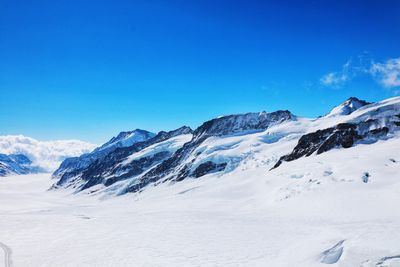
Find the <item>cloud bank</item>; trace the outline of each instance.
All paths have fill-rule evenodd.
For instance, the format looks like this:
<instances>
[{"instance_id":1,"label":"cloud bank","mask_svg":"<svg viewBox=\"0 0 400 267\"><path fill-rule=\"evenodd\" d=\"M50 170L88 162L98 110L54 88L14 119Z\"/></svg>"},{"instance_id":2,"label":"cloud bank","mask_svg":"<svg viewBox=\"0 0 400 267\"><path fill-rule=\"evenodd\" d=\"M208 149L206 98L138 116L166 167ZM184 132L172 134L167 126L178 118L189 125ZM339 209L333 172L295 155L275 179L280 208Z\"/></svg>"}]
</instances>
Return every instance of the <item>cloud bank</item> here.
<instances>
[{"instance_id":1,"label":"cloud bank","mask_svg":"<svg viewBox=\"0 0 400 267\"><path fill-rule=\"evenodd\" d=\"M47 171L52 171L56 169L64 158L77 156L92 151L96 146L96 145L77 140L40 141L21 135L8 135L4 136L0 136L0 153L7 154L11 154L20 153L25 155L31 159L33 164Z\"/></svg>"},{"instance_id":2,"label":"cloud bank","mask_svg":"<svg viewBox=\"0 0 400 267\"><path fill-rule=\"evenodd\" d=\"M384 62L377 62L373 60L368 59L364 56L359 56L356 61L351 59L345 63L339 71L331 72L321 77L320 83L325 86L335 87L339 87L351 80L357 76L363 75L367 75L371 77L385 88L395 88L400 87L400 58L395 58L389 59Z\"/></svg>"}]
</instances>

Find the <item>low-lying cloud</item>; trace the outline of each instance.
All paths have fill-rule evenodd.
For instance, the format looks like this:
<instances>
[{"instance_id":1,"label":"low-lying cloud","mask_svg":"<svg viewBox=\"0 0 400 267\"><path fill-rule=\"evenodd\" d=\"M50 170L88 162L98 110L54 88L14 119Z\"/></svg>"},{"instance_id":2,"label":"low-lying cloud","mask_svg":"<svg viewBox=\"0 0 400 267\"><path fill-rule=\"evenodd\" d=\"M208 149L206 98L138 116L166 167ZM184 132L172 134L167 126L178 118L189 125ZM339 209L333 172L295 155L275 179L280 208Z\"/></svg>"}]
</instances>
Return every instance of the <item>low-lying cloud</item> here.
<instances>
[{"instance_id":1,"label":"low-lying cloud","mask_svg":"<svg viewBox=\"0 0 400 267\"><path fill-rule=\"evenodd\" d=\"M0 136L0 153L7 154L15 154L19 153L25 155L32 160L33 164L47 171L54 171L64 159L68 157L74 157L92 151L96 146L96 145L77 140L40 141L21 135L8 135L6 136Z\"/></svg>"}]
</instances>

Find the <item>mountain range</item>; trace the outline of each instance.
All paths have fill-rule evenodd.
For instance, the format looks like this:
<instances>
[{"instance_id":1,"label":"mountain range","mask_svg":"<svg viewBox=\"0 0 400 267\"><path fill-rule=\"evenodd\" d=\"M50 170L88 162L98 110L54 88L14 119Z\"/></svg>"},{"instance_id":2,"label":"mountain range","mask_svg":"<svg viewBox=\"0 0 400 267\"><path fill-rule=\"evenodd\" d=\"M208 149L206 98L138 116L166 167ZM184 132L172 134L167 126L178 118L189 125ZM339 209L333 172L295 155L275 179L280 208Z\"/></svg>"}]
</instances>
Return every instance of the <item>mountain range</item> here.
<instances>
[{"instance_id":1,"label":"mountain range","mask_svg":"<svg viewBox=\"0 0 400 267\"><path fill-rule=\"evenodd\" d=\"M249 168L261 168L270 173L289 162L305 157L314 157L332 150L346 149L360 145L366 145L397 137L400 127L400 97L373 103L351 97L324 116L314 119L304 118L293 114L289 111L283 110L268 113L264 112L222 116L205 122L194 130L186 126L169 132L162 131L156 134L139 129L129 132L122 132L108 142L89 153L77 157L65 159L53 175L55 182L52 189L69 188L76 192L100 193L105 192L112 195L119 195L131 192L139 192L151 185L155 186L161 183L174 183L190 178L198 178L209 175L223 176L229 173L240 174L241 170Z\"/></svg>"}]
</instances>

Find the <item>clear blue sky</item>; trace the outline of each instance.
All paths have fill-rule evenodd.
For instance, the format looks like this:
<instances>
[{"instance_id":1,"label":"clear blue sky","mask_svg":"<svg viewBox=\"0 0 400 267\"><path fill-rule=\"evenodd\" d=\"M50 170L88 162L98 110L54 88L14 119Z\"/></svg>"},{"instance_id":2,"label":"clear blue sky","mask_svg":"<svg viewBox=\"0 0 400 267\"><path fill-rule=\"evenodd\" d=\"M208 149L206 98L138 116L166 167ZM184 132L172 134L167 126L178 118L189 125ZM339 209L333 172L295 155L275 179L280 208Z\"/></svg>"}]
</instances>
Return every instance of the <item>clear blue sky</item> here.
<instances>
[{"instance_id":1,"label":"clear blue sky","mask_svg":"<svg viewBox=\"0 0 400 267\"><path fill-rule=\"evenodd\" d=\"M195 127L205 120L224 114L267 110L288 109L299 116L320 116L351 95L371 101L398 95L398 89L385 87L368 75L362 75L338 86L322 86L319 79L330 72L339 71L348 60L366 52L373 61L382 62L400 56L400 1L233 1L166 1L126 1L112 0L80 1L0 0L0 134L22 134L42 140L75 138L98 143L105 141L120 131L140 128L155 131L173 129L184 124Z\"/></svg>"}]
</instances>

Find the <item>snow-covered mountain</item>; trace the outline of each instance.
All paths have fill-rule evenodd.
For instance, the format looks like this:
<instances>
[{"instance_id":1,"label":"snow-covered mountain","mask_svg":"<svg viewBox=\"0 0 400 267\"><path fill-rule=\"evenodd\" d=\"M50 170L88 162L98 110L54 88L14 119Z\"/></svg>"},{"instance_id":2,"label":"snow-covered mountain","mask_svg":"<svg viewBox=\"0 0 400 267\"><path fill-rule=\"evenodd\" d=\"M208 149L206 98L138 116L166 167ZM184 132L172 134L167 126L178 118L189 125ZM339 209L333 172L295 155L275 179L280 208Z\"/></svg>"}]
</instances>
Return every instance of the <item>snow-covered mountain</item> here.
<instances>
[{"instance_id":1,"label":"snow-covered mountain","mask_svg":"<svg viewBox=\"0 0 400 267\"><path fill-rule=\"evenodd\" d=\"M261 157L263 164L256 164L267 171L278 167L282 164L304 157L315 156L339 148L348 148L363 144L369 144L396 137L400 128L400 98L395 98L375 103L371 103L352 97L333 109L328 115L314 119L309 119L295 116L288 111L265 112L223 116L206 122L192 132L189 128L183 128L167 133L162 132L146 141L102 153L89 160L66 159L54 175L58 180L54 187L70 187L77 191L100 192L105 191L112 194L121 194L140 191L150 184L156 185L160 183L181 181L189 177L196 178L211 174L223 175L232 172L240 174L240 170L249 166L249 162L258 161ZM107 143L94 151L101 151L102 147L108 147ZM89 154L82 157L94 157Z\"/></svg>"},{"instance_id":2,"label":"snow-covered mountain","mask_svg":"<svg viewBox=\"0 0 400 267\"><path fill-rule=\"evenodd\" d=\"M101 147L108 147L108 142L90 154L84 155L79 158L66 159L53 176L59 180L54 187L74 187L78 191L87 189L96 185L109 186L118 182L128 180L125 187L118 191L118 195L130 191L138 191L148 184L166 179L173 180L182 180L189 176L199 177L212 172L222 171L226 168L234 168L239 161L234 158L219 162L210 158L206 160L200 155L201 151L197 149L204 141L212 137L243 136L261 132L273 126L289 120L297 120L289 111L279 111L270 113L263 112L224 116L206 122L193 132L190 128L185 126L170 132L161 132L144 142L138 142L130 146L116 148L111 151L103 151Z\"/></svg>"},{"instance_id":3,"label":"snow-covered mountain","mask_svg":"<svg viewBox=\"0 0 400 267\"><path fill-rule=\"evenodd\" d=\"M101 151L110 151L116 149L114 148L123 147L128 147L136 143L145 141L155 136L155 134L144 130L139 129L135 129L137 130L120 132L117 136L112 138L107 142L93 151L95 153Z\"/></svg>"},{"instance_id":4,"label":"snow-covered mountain","mask_svg":"<svg viewBox=\"0 0 400 267\"><path fill-rule=\"evenodd\" d=\"M4 154L0 154L0 176L4 176L21 174L25 174L32 173L40 171L41 170L36 167L32 166L32 162L29 158L24 155L20 154L14 154L8 155Z\"/></svg>"},{"instance_id":5,"label":"snow-covered mountain","mask_svg":"<svg viewBox=\"0 0 400 267\"><path fill-rule=\"evenodd\" d=\"M144 142L149 139L153 138L155 134L141 129L137 129L133 131L123 132L119 133L116 137L113 137L107 142L101 146L94 149L92 152L84 154L78 157L68 158L62 162L58 169L54 172L53 176L59 179L58 185L66 184L67 181L71 182L72 180L76 180L79 175L80 177L84 170L94 163L98 160L107 155L115 150L120 148L129 147L137 143Z\"/></svg>"},{"instance_id":6,"label":"snow-covered mountain","mask_svg":"<svg viewBox=\"0 0 400 267\"><path fill-rule=\"evenodd\" d=\"M340 105L331 110L326 116L328 117L332 117L344 115L348 115L355 111L356 110L366 105L370 104L372 104L364 100L361 100L355 97L350 97L350 98Z\"/></svg>"},{"instance_id":7,"label":"snow-covered mountain","mask_svg":"<svg viewBox=\"0 0 400 267\"><path fill-rule=\"evenodd\" d=\"M48 172L54 171L64 159L71 157L78 156L84 153L86 153L94 149L95 145L85 142L77 140L67 140L45 141L39 141L35 139L21 135L7 135L3 136L0 136L0 153L9 155L14 154L21 154L32 160L32 166L35 166L39 169Z\"/></svg>"}]
</instances>

